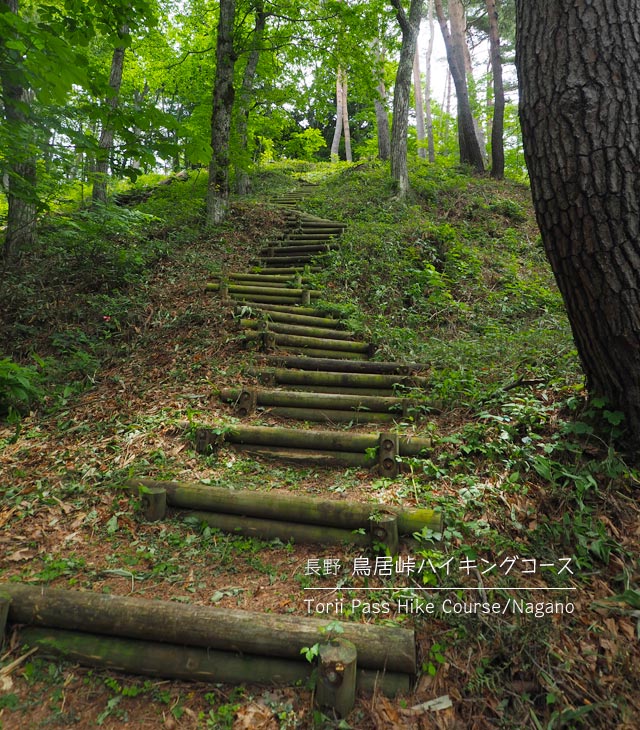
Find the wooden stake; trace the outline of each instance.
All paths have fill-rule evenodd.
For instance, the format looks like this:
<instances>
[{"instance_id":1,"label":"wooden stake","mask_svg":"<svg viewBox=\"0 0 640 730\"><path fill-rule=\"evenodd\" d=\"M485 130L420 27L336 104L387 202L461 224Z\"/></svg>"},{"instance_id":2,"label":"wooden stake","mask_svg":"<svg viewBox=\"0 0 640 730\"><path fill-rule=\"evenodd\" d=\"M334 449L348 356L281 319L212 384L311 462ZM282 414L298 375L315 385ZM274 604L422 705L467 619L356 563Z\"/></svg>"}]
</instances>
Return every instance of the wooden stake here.
<instances>
[{"instance_id":1,"label":"wooden stake","mask_svg":"<svg viewBox=\"0 0 640 730\"><path fill-rule=\"evenodd\" d=\"M167 499L166 490L159 486L153 486L149 487L143 487L141 491L141 508L146 520L152 522L164 519L166 515Z\"/></svg>"},{"instance_id":2,"label":"wooden stake","mask_svg":"<svg viewBox=\"0 0 640 730\"><path fill-rule=\"evenodd\" d=\"M397 555L399 548L399 540L398 515L388 512L384 512L372 518L371 533L371 537L373 544L377 543L383 545L389 555Z\"/></svg>"},{"instance_id":3,"label":"wooden stake","mask_svg":"<svg viewBox=\"0 0 640 730\"><path fill-rule=\"evenodd\" d=\"M322 643L319 648L318 675L315 698L316 704L320 707L331 707L339 717L346 717L353 708L355 703L355 697L357 669L357 651L352 642L340 638L336 638L326 643Z\"/></svg>"},{"instance_id":4,"label":"wooden stake","mask_svg":"<svg viewBox=\"0 0 640 730\"><path fill-rule=\"evenodd\" d=\"M390 433L382 433L379 438L379 469L381 477L394 478L398 475L400 465L397 459L400 453L399 435Z\"/></svg>"}]
</instances>

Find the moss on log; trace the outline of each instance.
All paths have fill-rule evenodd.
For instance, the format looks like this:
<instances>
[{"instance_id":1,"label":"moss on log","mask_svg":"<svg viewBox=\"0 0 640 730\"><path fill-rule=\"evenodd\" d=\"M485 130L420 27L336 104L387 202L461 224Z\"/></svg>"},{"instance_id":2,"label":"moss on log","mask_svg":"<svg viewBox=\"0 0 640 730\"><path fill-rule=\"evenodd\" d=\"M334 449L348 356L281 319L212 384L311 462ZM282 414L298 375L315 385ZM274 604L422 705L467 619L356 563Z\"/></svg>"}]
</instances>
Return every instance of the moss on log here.
<instances>
[{"instance_id":1,"label":"moss on log","mask_svg":"<svg viewBox=\"0 0 640 730\"><path fill-rule=\"evenodd\" d=\"M17 583L2 583L0 589L12 596L8 619L13 623L69 630L79 630L111 636L227 651L300 660L300 649L318 642L329 622L309 617L251 612L234 609L225 609L83 591L74 591ZM414 673L416 668L415 640L413 632L402 628L340 622L345 631L340 635L356 644L360 667Z\"/></svg>"},{"instance_id":2,"label":"moss on log","mask_svg":"<svg viewBox=\"0 0 640 730\"><path fill-rule=\"evenodd\" d=\"M339 451L319 451L312 449L301 449L262 445L245 444L241 445L232 445L232 447L242 451L260 457L275 459L297 464L325 467L341 467L372 468L377 464L377 460L364 454Z\"/></svg>"},{"instance_id":3,"label":"moss on log","mask_svg":"<svg viewBox=\"0 0 640 730\"><path fill-rule=\"evenodd\" d=\"M56 629L22 628L21 639L27 645L39 648L41 654L62 658L86 666L154 677L211 683L246 684L269 686L294 686L307 683L311 680L313 667L309 664L284 659L238 654L194 647L175 646L156 642L117 638ZM408 674L378 672L370 670L362 670L357 673L357 689L367 693L377 690L390 697L410 691L411 678Z\"/></svg>"},{"instance_id":4,"label":"moss on log","mask_svg":"<svg viewBox=\"0 0 640 730\"><path fill-rule=\"evenodd\" d=\"M260 377L262 373L271 377L277 382L283 384L310 385L323 385L343 387L390 388L397 386L402 386L406 388L425 388L429 381L426 377L370 373L350 372L335 372L308 370L292 370L285 368L270 368L264 369L248 368L245 372L249 375Z\"/></svg>"},{"instance_id":5,"label":"moss on log","mask_svg":"<svg viewBox=\"0 0 640 730\"><path fill-rule=\"evenodd\" d=\"M322 525L315 525L264 519L259 518L199 511L185 513L187 517L198 520L208 526L234 534L265 540L273 540L277 539L285 543L291 541L297 544L317 544L331 546L345 546L354 545L366 548L372 543L369 535L349 531Z\"/></svg>"},{"instance_id":6,"label":"moss on log","mask_svg":"<svg viewBox=\"0 0 640 730\"><path fill-rule=\"evenodd\" d=\"M267 321L273 319L271 316L262 320L252 319L240 319L240 326L248 329L259 330L263 329L278 334L283 334L304 336L316 338L324 338L330 340L337 340L335 339L350 341L357 335L353 332L342 330L336 330L327 328L292 322L281 323L273 321Z\"/></svg>"},{"instance_id":7,"label":"moss on log","mask_svg":"<svg viewBox=\"0 0 640 730\"><path fill-rule=\"evenodd\" d=\"M293 407L331 409L373 412L402 414L403 399L391 397L345 395L329 393L307 393L299 391L273 390L256 389L257 405L270 406L284 406ZM220 398L227 402L236 402L243 391L240 389L230 388L220 390Z\"/></svg>"},{"instance_id":8,"label":"moss on log","mask_svg":"<svg viewBox=\"0 0 640 730\"><path fill-rule=\"evenodd\" d=\"M428 370L430 366L422 363L375 362L377 361L348 363L329 359L310 359L301 357L277 355L267 357L268 363L275 367L294 368L314 371L345 372L371 374L410 375Z\"/></svg>"},{"instance_id":9,"label":"moss on log","mask_svg":"<svg viewBox=\"0 0 640 730\"><path fill-rule=\"evenodd\" d=\"M238 490L191 482L161 481L143 478L129 479L123 484L127 489L137 494L141 487L148 489L159 488L165 491L168 505L179 509L206 510L233 515L244 515L266 519L329 526L348 530L369 529L371 520L382 514L397 516L399 534L410 534L427 528L440 532L442 526L441 514L431 509L402 509L386 504L323 499L310 496L272 491Z\"/></svg>"},{"instance_id":10,"label":"moss on log","mask_svg":"<svg viewBox=\"0 0 640 730\"><path fill-rule=\"evenodd\" d=\"M362 434L347 432L308 430L253 426L247 426L236 424L224 433L224 440L230 443L275 446L279 446L287 448L305 448L323 451L342 451L363 453L368 449L377 449L379 441L379 434ZM430 449L432 444L430 439L401 436L400 441L400 455L411 456L418 455L421 451ZM211 430L203 426L201 430L205 435ZM220 435L212 433L213 438Z\"/></svg>"}]
</instances>

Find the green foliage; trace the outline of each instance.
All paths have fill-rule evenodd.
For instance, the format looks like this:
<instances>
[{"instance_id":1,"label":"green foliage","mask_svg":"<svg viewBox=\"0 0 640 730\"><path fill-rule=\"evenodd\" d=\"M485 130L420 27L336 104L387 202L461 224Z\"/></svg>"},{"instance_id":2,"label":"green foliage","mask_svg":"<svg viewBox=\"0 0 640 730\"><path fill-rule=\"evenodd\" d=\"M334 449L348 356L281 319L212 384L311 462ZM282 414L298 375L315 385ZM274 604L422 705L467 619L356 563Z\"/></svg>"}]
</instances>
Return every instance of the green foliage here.
<instances>
[{"instance_id":1,"label":"green foliage","mask_svg":"<svg viewBox=\"0 0 640 730\"><path fill-rule=\"evenodd\" d=\"M0 418L7 417L11 420L18 420L28 407L41 399L43 394L40 387L41 375L34 367L21 365L15 362L10 358L2 358L0 362Z\"/></svg>"}]
</instances>

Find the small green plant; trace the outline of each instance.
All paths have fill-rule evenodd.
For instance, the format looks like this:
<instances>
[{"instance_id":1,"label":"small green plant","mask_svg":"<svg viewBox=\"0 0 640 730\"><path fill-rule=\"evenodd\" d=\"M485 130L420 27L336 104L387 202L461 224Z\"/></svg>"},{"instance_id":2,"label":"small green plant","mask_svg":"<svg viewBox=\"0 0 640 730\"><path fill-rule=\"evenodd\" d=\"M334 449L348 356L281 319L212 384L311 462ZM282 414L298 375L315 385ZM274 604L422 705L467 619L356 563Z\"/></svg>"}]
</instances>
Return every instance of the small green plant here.
<instances>
[{"instance_id":1,"label":"small green plant","mask_svg":"<svg viewBox=\"0 0 640 730\"><path fill-rule=\"evenodd\" d=\"M336 638L340 634L344 632L344 628L339 621L331 621L325 626L319 629L319 633L323 635L323 641L329 642ZM318 642L309 647L304 647L300 650L300 654L304 655L306 660L311 663L315 661L319 654L321 642Z\"/></svg>"},{"instance_id":2,"label":"small green plant","mask_svg":"<svg viewBox=\"0 0 640 730\"><path fill-rule=\"evenodd\" d=\"M0 418L7 417L9 421L17 421L30 405L39 401L42 397L42 392L39 386L41 378L39 373L35 368L18 364L9 358L5 358L0 361Z\"/></svg>"}]
</instances>

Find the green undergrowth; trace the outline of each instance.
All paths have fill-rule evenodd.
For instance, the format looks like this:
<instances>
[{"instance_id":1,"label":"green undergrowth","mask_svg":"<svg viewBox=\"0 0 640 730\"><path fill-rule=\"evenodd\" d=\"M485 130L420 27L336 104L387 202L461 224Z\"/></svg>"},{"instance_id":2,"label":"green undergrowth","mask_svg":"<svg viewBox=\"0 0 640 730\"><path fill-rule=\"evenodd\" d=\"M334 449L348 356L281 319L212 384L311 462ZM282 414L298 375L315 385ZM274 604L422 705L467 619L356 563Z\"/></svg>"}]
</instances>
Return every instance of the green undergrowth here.
<instances>
[{"instance_id":1,"label":"green undergrowth","mask_svg":"<svg viewBox=\"0 0 640 730\"><path fill-rule=\"evenodd\" d=\"M51 215L43 224L39 249L25 252L21 272L3 274L3 353L0 357L0 418L19 418L55 387L58 395L48 403L58 437L81 436L82 456L60 451L49 469L25 492L28 469L17 470L4 498L17 535L44 509L63 505L105 550L100 568L91 564L73 542L61 541L11 571L24 580L103 590L105 580L123 580L132 591L153 595L158 585L171 586L173 600L242 603L250 586L236 582L235 572L253 571L264 585L280 585L295 575L287 610L301 610L301 590L319 583L304 573L296 545L221 534L195 520L142 527L121 484L135 476L183 480L189 462L204 483L239 489L282 489L332 498L351 497L389 504L437 508L444 514L444 530L417 533L407 548L418 561L475 565L468 575L427 573L404 580L405 594L421 598L429 588L446 589L463 600L459 579L501 602L510 595L527 596L527 586L576 587L581 609L571 616L526 619L455 615L428 618L397 614L394 622L415 625L421 641L420 672L424 679L455 690L463 722L485 714L492 726L508 728L625 727L634 679L630 664L638 657L610 631L613 618L636 622L640 605L633 526L640 475L632 457L614 446L624 431L624 417L602 400L587 402L568 323L538 236L526 186L479 178L451 166L416 163L411 168L412 193L399 201L386 167L377 163L326 165L291 161L266 166L255 174L250 198L234 201L230 218L216 230L203 227L205 172L160 187L136 206ZM402 473L387 480L357 469L328 470L269 464L227 451L198 456L184 436L184 422L195 424L211 411L211 386L235 383L252 352L239 350L231 320L205 318L191 291L179 293L187 306L158 303L149 320L149 291L153 274L166 270L168 283L243 267L265 226L278 223L268 197L294 189L301 178L315 185L300 206L316 216L346 221L350 226L314 283L324 291L321 307L344 318L349 327L379 345L378 359L424 362L428 389L402 391L416 402L397 430L432 437L433 447L424 459L402 458ZM161 390L167 382L185 386L165 404L144 403L144 410L95 423L76 423L71 398L78 389L91 386L105 361L124 366L133 350L142 351L160 340L153 354L169 352L166 362L141 361L134 387ZM488 562L512 556L556 565L563 556L571 559L572 577L550 570L535 575L482 573ZM200 727L228 727L240 704L232 695L203 709ZM359 581L346 575L336 595L348 602L344 619L386 619L350 605ZM30 418L18 443L25 465L47 437ZM121 684L110 684L101 719L123 719L127 702ZM368 603L401 600L390 581L380 580ZM164 688L139 683L139 691L162 705ZM123 404L131 383L110 374ZM232 429L236 419L218 419L219 431ZM126 458L138 439L145 442L133 461ZM175 700L170 713L179 722L183 700ZM33 672L55 671L33 659ZM596 657L591 664L580 658L585 649ZM318 550L316 556L337 555L338 549ZM385 557L379 546L366 554Z\"/></svg>"},{"instance_id":2,"label":"green undergrowth","mask_svg":"<svg viewBox=\"0 0 640 730\"><path fill-rule=\"evenodd\" d=\"M571 380L576 378L576 358L562 304L538 237L527 188L520 184L475 178L451 167L416 163L412 170L412 191L405 201L397 199L386 167L370 163L340 170L329 177L307 204L315 214L348 222L341 247L330 255L329 263L316 278L317 284L331 293L331 298L359 313L361 326L379 347L378 358L426 362L443 371L442 380L448 380L451 371L464 370L486 380L537 368L563 357Z\"/></svg>"}]
</instances>

